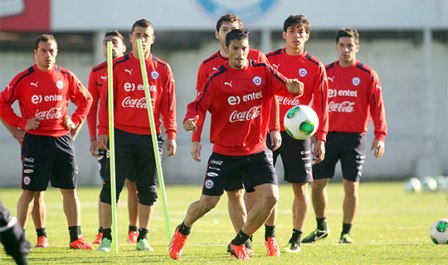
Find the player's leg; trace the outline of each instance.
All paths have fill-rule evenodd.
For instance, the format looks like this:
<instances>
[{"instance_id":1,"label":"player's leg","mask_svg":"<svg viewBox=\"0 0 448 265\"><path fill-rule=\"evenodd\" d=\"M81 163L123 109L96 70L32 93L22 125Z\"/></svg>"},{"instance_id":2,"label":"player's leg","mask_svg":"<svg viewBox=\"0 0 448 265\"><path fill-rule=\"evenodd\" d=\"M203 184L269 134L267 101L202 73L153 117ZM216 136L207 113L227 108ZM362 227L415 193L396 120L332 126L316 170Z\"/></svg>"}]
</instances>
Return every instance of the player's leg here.
<instances>
[{"instance_id":1,"label":"player's leg","mask_svg":"<svg viewBox=\"0 0 448 265\"><path fill-rule=\"evenodd\" d=\"M33 207L34 201L33 201L36 191L24 190L22 190L22 193L18 201L17 206L17 217L19 225L24 229L25 229L28 222L29 217Z\"/></svg>"},{"instance_id":2,"label":"player's leg","mask_svg":"<svg viewBox=\"0 0 448 265\"><path fill-rule=\"evenodd\" d=\"M344 189L343 212L343 219L342 230L339 243L352 243L354 242L350 234L359 205L359 182L361 178L363 165L365 158L365 144L366 140L364 135L359 134L345 134L346 149L341 156L341 164L342 168Z\"/></svg>"},{"instance_id":3,"label":"player's leg","mask_svg":"<svg viewBox=\"0 0 448 265\"><path fill-rule=\"evenodd\" d=\"M74 149L73 141L70 135L53 138L48 138L54 147L56 153L55 158L53 161L52 172L50 179L52 186L59 188L63 198L63 208L67 221L70 237L70 248L75 249L92 249L92 246L82 237L80 211L80 202L76 190L78 174L77 164Z\"/></svg>"},{"instance_id":4,"label":"player's leg","mask_svg":"<svg viewBox=\"0 0 448 265\"><path fill-rule=\"evenodd\" d=\"M213 153L212 152L207 164L208 165L203 184L202 194L199 200L194 202L189 205L186 215L182 223L177 226L169 245L169 249L170 257L175 260L180 259L187 237L190 233L192 225L204 215L210 211L216 206L224 192L225 188L231 189L228 180L238 172L234 172L234 165L233 160L228 157Z\"/></svg>"},{"instance_id":5,"label":"player's leg","mask_svg":"<svg viewBox=\"0 0 448 265\"><path fill-rule=\"evenodd\" d=\"M128 206L129 225L128 232L128 240L127 238L128 243L133 243L131 244L137 243L138 232L138 206L137 187L135 181L132 181L127 178L126 177L125 184L127 188L128 196L127 206Z\"/></svg>"},{"instance_id":6,"label":"player's leg","mask_svg":"<svg viewBox=\"0 0 448 265\"><path fill-rule=\"evenodd\" d=\"M48 240L46 232L46 207L44 199L44 193L46 192L37 192L34 198L34 204L33 209L31 214L35 227L37 235L37 243L35 247L45 248L49 246Z\"/></svg>"},{"instance_id":7,"label":"player's leg","mask_svg":"<svg viewBox=\"0 0 448 265\"><path fill-rule=\"evenodd\" d=\"M104 184L104 179L106 178L106 174L107 160L108 160L107 155L107 151L98 149L98 156L99 154L98 161L99 175L102 181L102 184ZM98 231L93 242L93 244L100 244L103 236L103 228L101 224L102 224L101 201L99 197L98 200Z\"/></svg>"},{"instance_id":8,"label":"player's leg","mask_svg":"<svg viewBox=\"0 0 448 265\"><path fill-rule=\"evenodd\" d=\"M245 196L246 196L244 191L241 187L240 189L227 191L228 203L228 212L233 226L235 231L238 232L243 226L246 221L247 217L247 215L245 203Z\"/></svg>"}]
</instances>

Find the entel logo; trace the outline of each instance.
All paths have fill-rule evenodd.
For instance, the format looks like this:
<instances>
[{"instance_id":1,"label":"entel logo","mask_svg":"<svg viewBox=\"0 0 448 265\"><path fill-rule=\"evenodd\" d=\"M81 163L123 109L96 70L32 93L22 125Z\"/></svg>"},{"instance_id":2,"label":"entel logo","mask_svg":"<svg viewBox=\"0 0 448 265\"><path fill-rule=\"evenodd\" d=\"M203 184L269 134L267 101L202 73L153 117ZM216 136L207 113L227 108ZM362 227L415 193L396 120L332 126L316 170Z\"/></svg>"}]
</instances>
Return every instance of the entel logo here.
<instances>
[{"instance_id":1,"label":"entel logo","mask_svg":"<svg viewBox=\"0 0 448 265\"><path fill-rule=\"evenodd\" d=\"M124 90L127 92L131 92L136 90L140 90L142 91L144 90L144 86L141 84L135 85L137 84L127 82L127 83L124 84ZM149 90L154 92L156 91L156 87L155 85L151 85L150 87L149 85Z\"/></svg>"}]
</instances>

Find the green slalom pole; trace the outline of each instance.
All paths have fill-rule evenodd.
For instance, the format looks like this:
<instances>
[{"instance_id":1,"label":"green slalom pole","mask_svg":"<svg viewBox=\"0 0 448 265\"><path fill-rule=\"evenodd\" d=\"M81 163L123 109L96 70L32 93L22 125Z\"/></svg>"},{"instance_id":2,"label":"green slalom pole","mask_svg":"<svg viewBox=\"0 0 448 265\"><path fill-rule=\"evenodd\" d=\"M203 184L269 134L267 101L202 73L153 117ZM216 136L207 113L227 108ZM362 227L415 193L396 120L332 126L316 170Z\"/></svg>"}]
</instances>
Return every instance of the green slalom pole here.
<instances>
[{"instance_id":1,"label":"green slalom pole","mask_svg":"<svg viewBox=\"0 0 448 265\"><path fill-rule=\"evenodd\" d=\"M162 199L163 208L165 217L165 222L167 231L168 241L170 241L172 236L172 232L170 226L167 198L165 189L163 173L162 169L161 160L158 147L157 135L153 113L151 101L151 96L149 90L149 86L144 55L143 56L142 40L137 38L138 53L140 64L145 95L150 125L154 154L157 172L159 187Z\"/></svg>"},{"instance_id":2,"label":"green slalom pole","mask_svg":"<svg viewBox=\"0 0 448 265\"><path fill-rule=\"evenodd\" d=\"M109 128L109 148L110 170L111 201L112 219L112 235L113 239L112 243L112 247L115 253L118 254L118 236L117 213L116 188L115 163L115 159L114 126L114 104L113 81L113 67L112 62L113 58L112 53L112 42L108 40L107 45L107 60L108 82L108 116Z\"/></svg>"}]
</instances>

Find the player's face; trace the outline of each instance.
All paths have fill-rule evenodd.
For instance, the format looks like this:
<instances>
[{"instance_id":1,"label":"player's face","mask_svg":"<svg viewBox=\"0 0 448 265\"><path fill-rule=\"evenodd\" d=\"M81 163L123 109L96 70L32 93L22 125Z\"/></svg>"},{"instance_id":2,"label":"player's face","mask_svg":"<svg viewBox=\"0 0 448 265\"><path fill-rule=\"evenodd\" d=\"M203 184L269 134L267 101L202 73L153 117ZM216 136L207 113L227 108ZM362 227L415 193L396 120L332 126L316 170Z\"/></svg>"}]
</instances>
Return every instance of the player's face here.
<instances>
[{"instance_id":1,"label":"player's face","mask_svg":"<svg viewBox=\"0 0 448 265\"><path fill-rule=\"evenodd\" d=\"M147 55L149 55L151 49L151 45L155 42L154 41L155 38L153 29L151 27L145 28L137 26L133 30L133 31L130 35L130 43L131 41L133 47L133 51L135 55L138 55L138 51L137 40L140 39L142 40L142 44L143 52Z\"/></svg>"},{"instance_id":2,"label":"player's face","mask_svg":"<svg viewBox=\"0 0 448 265\"><path fill-rule=\"evenodd\" d=\"M303 26L302 26L298 24L291 26L287 28L287 31L282 33L284 39L285 39L287 48L297 51L299 50L303 52L305 44L308 41L309 37L309 33L306 32Z\"/></svg>"},{"instance_id":3,"label":"player's face","mask_svg":"<svg viewBox=\"0 0 448 265\"><path fill-rule=\"evenodd\" d=\"M348 37L341 37L336 45L336 48L338 55L339 60L342 65L353 65L356 61L356 54L359 50L359 46L360 45L355 42L354 38Z\"/></svg>"},{"instance_id":4,"label":"player's face","mask_svg":"<svg viewBox=\"0 0 448 265\"><path fill-rule=\"evenodd\" d=\"M226 35L231 31L234 29L239 29L240 27L238 22L226 22L222 23L220 28L218 32L215 31L215 36L219 41L222 46L225 47L225 43Z\"/></svg>"},{"instance_id":5,"label":"player's face","mask_svg":"<svg viewBox=\"0 0 448 265\"><path fill-rule=\"evenodd\" d=\"M112 43L112 54L113 58L116 58L122 56L126 51L126 47L123 41L120 37L114 36L106 36L103 41L103 54L106 58L107 56L107 42L111 41Z\"/></svg>"},{"instance_id":6,"label":"player's face","mask_svg":"<svg viewBox=\"0 0 448 265\"><path fill-rule=\"evenodd\" d=\"M57 43L53 40L43 42L39 42L37 49L34 50L33 55L36 64L39 69L42 70L46 71L51 70L56 62L56 57L58 52Z\"/></svg>"},{"instance_id":7,"label":"player's face","mask_svg":"<svg viewBox=\"0 0 448 265\"><path fill-rule=\"evenodd\" d=\"M241 40L232 40L228 48L229 59L228 63L231 68L237 69L241 69L245 68L248 62L247 59L249 51L249 43L248 39L245 39Z\"/></svg>"}]
</instances>

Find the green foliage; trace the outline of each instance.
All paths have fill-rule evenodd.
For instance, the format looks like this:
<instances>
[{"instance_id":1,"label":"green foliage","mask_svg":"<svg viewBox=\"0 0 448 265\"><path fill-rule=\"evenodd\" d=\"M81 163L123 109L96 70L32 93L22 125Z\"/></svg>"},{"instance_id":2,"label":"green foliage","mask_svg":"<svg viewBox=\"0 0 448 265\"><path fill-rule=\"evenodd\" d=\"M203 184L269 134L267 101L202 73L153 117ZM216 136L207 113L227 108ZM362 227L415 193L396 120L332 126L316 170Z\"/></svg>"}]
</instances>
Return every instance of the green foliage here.
<instances>
[{"instance_id":1,"label":"green foliage","mask_svg":"<svg viewBox=\"0 0 448 265\"><path fill-rule=\"evenodd\" d=\"M432 223L441 218L447 218L448 200L446 193L409 194L404 192L401 183L360 183L360 207L351 234L356 243L352 245L342 245L338 244L341 229L343 189L341 183L330 184L328 188L329 195L328 224L332 232L328 238L313 244L303 245L302 252L295 254L283 254L278 258L269 258L265 256L263 227L254 236L255 257L247 264L434 264L439 264L443 260L448 260L448 245L434 245L429 237L429 230ZM227 197L223 196L218 206L194 225L180 261L170 261L167 248L168 243L161 201L156 205L149 234L149 241L155 252L136 251L135 246L126 243L128 220L125 188L118 204L119 254L90 251L68 250L69 238L65 217L63 213L61 194L53 187L46 192L47 218L47 232L51 246L46 249L32 248L32 253L28 256L30 264L171 264L179 263L186 264L235 264L240 262L229 258L225 247L235 235L227 211ZM167 186L167 190L170 218L172 230L182 221L189 204L200 197L201 186ZM94 239L98 226L97 210L99 187L81 187L78 191L82 207L82 229L85 236L90 242ZM280 186L279 214L276 230L280 248L287 244L292 228L292 188L286 184ZM4 204L15 215L17 202L21 192L17 189L1 189L0 197ZM311 206L304 234L307 234L315 228L314 214ZM31 218L26 233L28 239L35 245L36 235ZM0 264L13 264L11 259L0 249Z\"/></svg>"}]
</instances>

